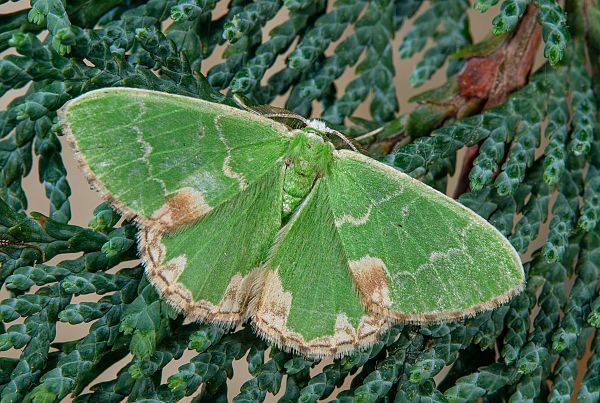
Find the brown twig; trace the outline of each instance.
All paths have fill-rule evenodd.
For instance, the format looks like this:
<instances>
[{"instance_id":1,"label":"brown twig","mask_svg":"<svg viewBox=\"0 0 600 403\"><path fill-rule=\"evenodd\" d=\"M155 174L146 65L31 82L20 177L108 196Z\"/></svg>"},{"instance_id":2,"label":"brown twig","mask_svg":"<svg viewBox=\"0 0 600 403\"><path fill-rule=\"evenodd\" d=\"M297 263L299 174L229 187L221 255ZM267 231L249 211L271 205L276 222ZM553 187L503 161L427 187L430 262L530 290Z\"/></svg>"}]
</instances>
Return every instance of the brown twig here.
<instances>
[{"instance_id":1,"label":"brown twig","mask_svg":"<svg viewBox=\"0 0 600 403\"><path fill-rule=\"evenodd\" d=\"M478 99L483 106L483 110L497 106L505 102L510 94L524 86L532 69L537 51L541 42L541 27L537 22L538 9L531 4L514 32L504 43L491 53L485 56L477 56L469 59L459 74L459 91L461 99L457 100L457 103L466 99ZM455 198L469 189L469 175L475 158L478 153L479 145L471 146L462 162L461 171L456 189Z\"/></svg>"},{"instance_id":2,"label":"brown twig","mask_svg":"<svg viewBox=\"0 0 600 403\"><path fill-rule=\"evenodd\" d=\"M42 261L43 263L46 259L45 253L41 248L37 246L32 244L19 242L6 239L0 239L0 247L5 246L7 246L22 247L35 249L40 255L42 257Z\"/></svg>"}]
</instances>

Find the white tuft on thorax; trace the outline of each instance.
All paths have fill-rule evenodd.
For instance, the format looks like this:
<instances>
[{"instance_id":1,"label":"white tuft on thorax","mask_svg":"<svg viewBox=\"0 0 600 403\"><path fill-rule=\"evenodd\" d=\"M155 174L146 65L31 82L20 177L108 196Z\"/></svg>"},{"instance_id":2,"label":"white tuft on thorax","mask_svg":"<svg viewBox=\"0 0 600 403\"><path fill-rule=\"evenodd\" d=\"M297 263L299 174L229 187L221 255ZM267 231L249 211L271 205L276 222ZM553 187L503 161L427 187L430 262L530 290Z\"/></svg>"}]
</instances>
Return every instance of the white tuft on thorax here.
<instances>
[{"instance_id":1,"label":"white tuft on thorax","mask_svg":"<svg viewBox=\"0 0 600 403\"><path fill-rule=\"evenodd\" d=\"M322 121L317 119L313 119L309 121L307 126L314 129L324 133L328 133L332 130L330 128L326 126L325 122Z\"/></svg>"}]
</instances>

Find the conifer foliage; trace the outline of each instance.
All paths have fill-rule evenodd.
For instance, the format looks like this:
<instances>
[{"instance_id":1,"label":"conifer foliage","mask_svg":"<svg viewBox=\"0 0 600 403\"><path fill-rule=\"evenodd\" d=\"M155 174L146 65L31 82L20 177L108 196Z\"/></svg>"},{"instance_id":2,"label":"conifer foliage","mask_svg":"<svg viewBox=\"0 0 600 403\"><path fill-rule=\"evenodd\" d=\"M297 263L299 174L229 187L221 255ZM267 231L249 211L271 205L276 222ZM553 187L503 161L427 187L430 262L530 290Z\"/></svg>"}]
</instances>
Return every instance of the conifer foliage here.
<instances>
[{"instance_id":1,"label":"conifer foliage","mask_svg":"<svg viewBox=\"0 0 600 403\"><path fill-rule=\"evenodd\" d=\"M256 0L31 0L29 8L0 14L0 50L7 51L0 61L0 95L9 97L12 89L27 88L0 113L0 285L9 296L0 302L0 351L18 350L18 354L0 354L0 402L56 402L70 395L77 402L155 401L174 402L191 395L198 401L256 402L276 395L281 402L332 400L343 402L397 401L402 402L535 401L565 402L576 396L580 402L600 401L600 299L597 282L600 266L600 146L597 115L600 92L600 1L592 0L474 0ZM496 226L523 255L527 274L527 289L504 306L460 322L427 326L395 325L372 348L324 364L277 350L255 336L249 326L228 333L213 325L188 323L157 295L137 261L136 227L105 204L98 205L88 227L71 226L70 189L63 159L56 111L68 100L93 89L113 86L145 88L232 104L228 95L239 93L257 105L284 99L285 107L308 117L316 110L330 125L351 135L371 155L445 192L449 176L456 172L458 183L452 195ZM448 77L444 85L414 97L412 112L399 111L396 84L405 79L418 88L442 68ZM21 182L31 172L34 159L39 160L39 178L49 202L49 216L26 211L28 201ZM488 39L473 45L469 27L469 8L495 14ZM90 327L87 336L57 343L58 322ZM235 361L244 360L251 375L238 392L228 390ZM394 67L394 56L415 59L415 67L408 77L398 76ZM97 375L127 357L115 380L97 381ZM194 354L167 377L162 369L188 351ZM352 116L365 101L371 110L370 120ZM531 70L538 47L548 61L536 71ZM393 41L409 19L412 25L398 43ZM578 362L586 355L586 374L578 374ZM352 78L343 88L337 81L343 74ZM92 302L76 302L79 295Z\"/></svg>"}]
</instances>

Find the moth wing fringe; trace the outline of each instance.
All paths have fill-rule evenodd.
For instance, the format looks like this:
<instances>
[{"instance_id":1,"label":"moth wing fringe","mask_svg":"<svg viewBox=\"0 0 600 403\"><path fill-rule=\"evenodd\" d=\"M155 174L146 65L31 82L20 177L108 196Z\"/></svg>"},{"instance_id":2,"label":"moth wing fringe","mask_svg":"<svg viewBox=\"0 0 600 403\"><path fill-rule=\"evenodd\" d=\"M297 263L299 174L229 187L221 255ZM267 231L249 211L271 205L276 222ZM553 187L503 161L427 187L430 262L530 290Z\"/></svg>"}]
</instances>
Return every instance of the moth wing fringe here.
<instances>
[{"instance_id":1,"label":"moth wing fringe","mask_svg":"<svg viewBox=\"0 0 600 403\"><path fill-rule=\"evenodd\" d=\"M441 324L450 322L463 320L474 317L478 314L498 308L523 291L525 287L525 282L522 282L518 287L511 289L504 293L496 297L473 306L466 309L457 310L446 312L436 312L425 314L406 314L396 313L389 309L378 308L373 303L367 307L368 311L375 315L381 316L393 324L401 324L424 325Z\"/></svg>"},{"instance_id":2,"label":"moth wing fringe","mask_svg":"<svg viewBox=\"0 0 600 403\"><path fill-rule=\"evenodd\" d=\"M345 344L338 347L311 347L309 343L301 344L294 340L287 339L283 336L277 334L264 329L258 325L256 319L252 318L251 324L254 330L261 338L274 345L280 350L302 356L309 359L321 359L327 356L331 356L335 359L340 358L364 351L368 349L378 342L381 334L390 328L391 324L387 323L379 329L379 331L366 337L355 344Z\"/></svg>"}]
</instances>

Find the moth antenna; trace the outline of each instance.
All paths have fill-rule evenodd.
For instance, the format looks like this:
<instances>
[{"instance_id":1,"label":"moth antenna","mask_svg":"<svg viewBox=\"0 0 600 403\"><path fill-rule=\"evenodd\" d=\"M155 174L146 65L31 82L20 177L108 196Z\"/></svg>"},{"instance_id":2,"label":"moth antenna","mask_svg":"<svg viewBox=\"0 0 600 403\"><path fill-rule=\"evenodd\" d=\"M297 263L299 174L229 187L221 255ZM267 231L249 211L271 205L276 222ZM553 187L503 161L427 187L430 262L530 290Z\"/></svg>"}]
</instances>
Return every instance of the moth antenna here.
<instances>
[{"instance_id":1,"label":"moth antenna","mask_svg":"<svg viewBox=\"0 0 600 403\"><path fill-rule=\"evenodd\" d=\"M262 115L261 113L255 110L247 105L247 99L239 94L238 93L234 93L232 97L234 101L238 106L246 111L250 112L257 115Z\"/></svg>"},{"instance_id":2,"label":"moth antenna","mask_svg":"<svg viewBox=\"0 0 600 403\"><path fill-rule=\"evenodd\" d=\"M235 93L232 98L239 106L245 110L253 113L259 115L269 118L274 119L280 118L287 119L294 119L302 121L307 127L311 127L312 121L303 117L303 116L293 113L278 112L272 113L262 113L248 106L244 97L239 94ZM326 128L325 132L335 135L341 139L345 143L355 152L359 152L358 150L350 140L340 132L330 128ZM384 130L381 127L380 130Z\"/></svg>"},{"instance_id":3,"label":"moth antenna","mask_svg":"<svg viewBox=\"0 0 600 403\"><path fill-rule=\"evenodd\" d=\"M358 153L360 152L358 150L351 141L344 135L340 132L336 130L328 128L328 132L335 135L344 141L352 150Z\"/></svg>"},{"instance_id":4,"label":"moth antenna","mask_svg":"<svg viewBox=\"0 0 600 403\"><path fill-rule=\"evenodd\" d=\"M261 115L272 119L275 118L283 118L300 120L302 122L307 126L309 125L310 121L307 119L299 115L292 113L265 113Z\"/></svg>"},{"instance_id":5,"label":"moth antenna","mask_svg":"<svg viewBox=\"0 0 600 403\"><path fill-rule=\"evenodd\" d=\"M0 246L9 246L22 247L35 249L39 254L42 258L42 262L46 261L46 256L44 251L39 247L35 245L27 243L23 243L10 240L6 239L0 239ZM35 260L33 265L37 265L37 260Z\"/></svg>"},{"instance_id":6,"label":"moth antenna","mask_svg":"<svg viewBox=\"0 0 600 403\"><path fill-rule=\"evenodd\" d=\"M302 122L303 126L309 126L310 121L302 116L292 112L287 111L282 108L271 107L270 105L258 105L253 107L248 105L248 100L240 94L236 93L232 97L236 104L246 111L250 112L256 115L262 116L271 119L290 119ZM272 111L274 109L277 111Z\"/></svg>"},{"instance_id":7,"label":"moth antenna","mask_svg":"<svg viewBox=\"0 0 600 403\"><path fill-rule=\"evenodd\" d=\"M376 129L366 133L360 136L354 138L355 141L360 141L371 138L372 137L378 134L384 130L384 128L382 127L380 127Z\"/></svg>"}]
</instances>

